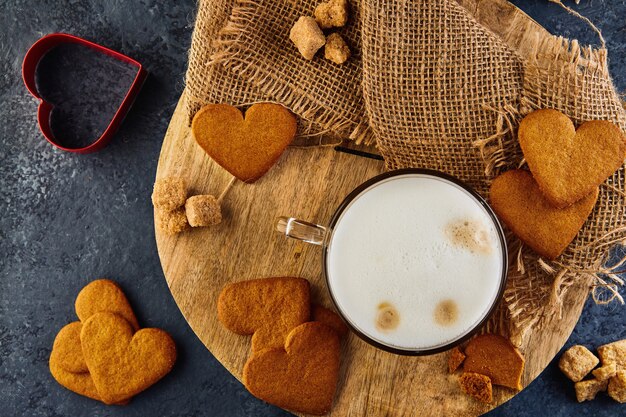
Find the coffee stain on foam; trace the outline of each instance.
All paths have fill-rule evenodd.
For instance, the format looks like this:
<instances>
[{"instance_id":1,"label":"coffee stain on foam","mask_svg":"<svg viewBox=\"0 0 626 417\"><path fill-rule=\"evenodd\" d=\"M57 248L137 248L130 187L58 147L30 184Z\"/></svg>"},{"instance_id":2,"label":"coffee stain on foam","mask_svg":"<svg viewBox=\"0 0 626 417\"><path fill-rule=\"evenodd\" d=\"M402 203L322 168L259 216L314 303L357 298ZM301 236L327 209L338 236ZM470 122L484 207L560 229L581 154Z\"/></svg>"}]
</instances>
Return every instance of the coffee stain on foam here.
<instances>
[{"instance_id":1,"label":"coffee stain on foam","mask_svg":"<svg viewBox=\"0 0 626 417\"><path fill-rule=\"evenodd\" d=\"M397 310L391 303L387 302L381 302L378 306L378 310L376 318L376 328L383 332L389 332L394 330L398 327L400 320L399 314Z\"/></svg>"},{"instance_id":2,"label":"coffee stain on foam","mask_svg":"<svg viewBox=\"0 0 626 417\"><path fill-rule=\"evenodd\" d=\"M456 246L462 247L473 253L477 253L486 255L491 253L493 249L489 231L481 221L469 219L459 219L448 223L445 227L445 234L452 243Z\"/></svg>"},{"instance_id":3,"label":"coffee stain on foam","mask_svg":"<svg viewBox=\"0 0 626 417\"><path fill-rule=\"evenodd\" d=\"M458 319L459 311L457 303L453 300L449 299L446 299L439 302L435 308L433 316L436 323L443 327L449 326L455 323Z\"/></svg>"}]
</instances>

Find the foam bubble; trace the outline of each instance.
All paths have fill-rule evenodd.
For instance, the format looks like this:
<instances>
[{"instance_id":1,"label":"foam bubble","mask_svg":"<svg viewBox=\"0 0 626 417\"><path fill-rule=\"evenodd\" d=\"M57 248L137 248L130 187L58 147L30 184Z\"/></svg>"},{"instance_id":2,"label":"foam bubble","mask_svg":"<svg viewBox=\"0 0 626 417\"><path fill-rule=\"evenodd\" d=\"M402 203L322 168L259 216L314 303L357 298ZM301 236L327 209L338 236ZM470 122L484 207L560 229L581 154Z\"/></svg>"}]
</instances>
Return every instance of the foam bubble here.
<instances>
[{"instance_id":1,"label":"foam bubble","mask_svg":"<svg viewBox=\"0 0 626 417\"><path fill-rule=\"evenodd\" d=\"M394 306L387 302L383 302L378 305L378 310L376 318L376 328L381 331L386 332L392 331L396 329L400 321L400 316L398 312Z\"/></svg>"},{"instance_id":2,"label":"foam bubble","mask_svg":"<svg viewBox=\"0 0 626 417\"><path fill-rule=\"evenodd\" d=\"M480 220L465 218L467 219L457 219L450 222L446 225L444 230L446 235L454 245L464 248L474 253L489 254L492 252L494 244L491 240L486 225Z\"/></svg>"},{"instance_id":3,"label":"foam bubble","mask_svg":"<svg viewBox=\"0 0 626 417\"><path fill-rule=\"evenodd\" d=\"M449 299L445 299L437 304L433 314L436 323L442 326L449 326L454 324L458 319L458 315L459 315L457 303L453 300Z\"/></svg>"}]
</instances>

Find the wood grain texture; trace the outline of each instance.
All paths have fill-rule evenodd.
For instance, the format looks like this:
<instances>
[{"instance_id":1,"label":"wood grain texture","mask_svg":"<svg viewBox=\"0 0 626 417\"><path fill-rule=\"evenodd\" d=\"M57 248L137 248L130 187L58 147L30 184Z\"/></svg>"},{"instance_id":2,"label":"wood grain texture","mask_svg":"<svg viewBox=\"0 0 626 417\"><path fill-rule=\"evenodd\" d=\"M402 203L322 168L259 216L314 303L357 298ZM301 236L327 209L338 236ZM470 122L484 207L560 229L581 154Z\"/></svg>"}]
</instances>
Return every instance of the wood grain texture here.
<instances>
[{"instance_id":1,"label":"wood grain texture","mask_svg":"<svg viewBox=\"0 0 626 417\"><path fill-rule=\"evenodd\" d=\"M301 276L311 281L313 299L329 308L331 303L321 275L321 248L285 238L273 230L277 216L288 215L323 224L329 220L334 209L355 186L383 171L383 162L334 151L332 147L289 147L272 169L256 183L249 185L237 182L223 203L224 220L219 226L200 228L172 237L156 232L157 247L168 285L180 309L194 331L216 358L239 380L250 349L250 337L240 336L226 330L217 320L216 303L219 292L226 283L269 276ZM377 350L350 333L343 345L340 380L331 416L477 416L514 397L515 391L499 387L494 387L494 405L484 405L460 393L456 375L447 375L447 353L424 357L403 357ZM179 176L186 179L193 193L210 193L217 196L230 180L231 176L210 159L196 144L187 125L183 107L184 93L171 121L163 143L156 176ZM541 372L567 340L579 316L587 294L586 283L582 283L565 295L562 319L555 316L542 331L530 330L523 348L527 364L522 382L525 387ZM502 0L458 0L477 14L478 19L488 25L521 53L527 41L549 34L512 5Z\"/></svg>"}]
</instances>

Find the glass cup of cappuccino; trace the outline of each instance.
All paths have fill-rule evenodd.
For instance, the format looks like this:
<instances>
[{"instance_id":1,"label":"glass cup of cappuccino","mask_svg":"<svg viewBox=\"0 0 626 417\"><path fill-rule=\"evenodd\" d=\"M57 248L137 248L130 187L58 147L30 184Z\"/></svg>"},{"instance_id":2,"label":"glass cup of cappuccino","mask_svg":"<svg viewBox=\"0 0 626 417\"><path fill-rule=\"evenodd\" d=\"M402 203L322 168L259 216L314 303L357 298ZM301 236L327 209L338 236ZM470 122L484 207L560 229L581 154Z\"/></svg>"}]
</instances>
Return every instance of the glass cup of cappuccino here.
<instances>
[{"instance_id":1,"label":"glass cup of cappuccino","mask_svg":"<svg viewBox=\"0 0 626 417\"><path fill-rule=\"evenodd\" d=\"M331 298L338 312L356 334L370 344L390 352L407 355L427 355L447 350L466 340L479 330L495 309L505 289L508 262L506 243L500 223L491 209L478 193L456 178L437 171L422 169L403 169L383 173L363 183L350 193L338 207L326 227L293 218L279 217L276 229L290 237L323 246L322 268Z\"/></svg>"}]
</instances>

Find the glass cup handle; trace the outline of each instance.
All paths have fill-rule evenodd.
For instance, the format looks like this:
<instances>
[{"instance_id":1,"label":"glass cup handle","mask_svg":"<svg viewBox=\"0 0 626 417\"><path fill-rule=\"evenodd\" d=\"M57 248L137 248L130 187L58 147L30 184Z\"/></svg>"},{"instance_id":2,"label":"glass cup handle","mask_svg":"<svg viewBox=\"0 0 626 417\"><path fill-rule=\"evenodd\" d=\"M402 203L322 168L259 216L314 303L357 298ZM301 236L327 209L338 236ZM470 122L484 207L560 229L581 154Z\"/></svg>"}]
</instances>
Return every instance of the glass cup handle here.
<instances>
[{"instance_id":1,"label":"glass cup handle","mask_svg":"<svg viewBox=\"0 0 626 417\"><path fill-rule=\"evenodd\" d=\"M278 217L276 225L276 230L288 237L300 240L317 245L323 245L327 234L327 228L323 226L300 220L295 218L287 217Z\"/></svg>"}]
</instances>

